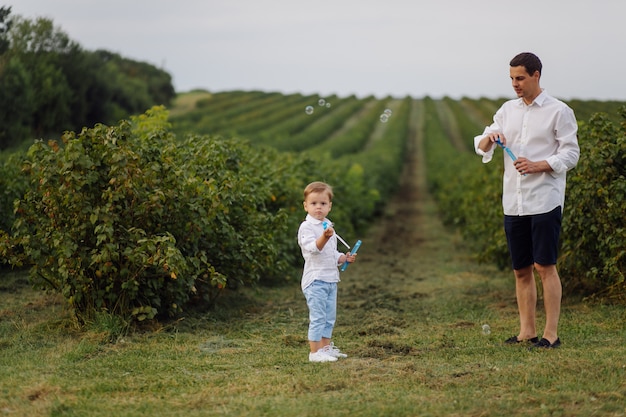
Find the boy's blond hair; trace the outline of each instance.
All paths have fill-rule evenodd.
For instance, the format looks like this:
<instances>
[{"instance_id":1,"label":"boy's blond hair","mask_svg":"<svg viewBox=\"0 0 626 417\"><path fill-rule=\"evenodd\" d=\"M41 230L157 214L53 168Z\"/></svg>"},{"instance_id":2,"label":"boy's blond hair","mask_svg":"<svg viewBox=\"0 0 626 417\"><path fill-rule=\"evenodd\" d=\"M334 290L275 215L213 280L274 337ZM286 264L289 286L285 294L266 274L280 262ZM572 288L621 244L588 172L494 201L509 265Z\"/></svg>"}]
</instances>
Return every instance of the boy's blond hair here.
<instances>
[{"instance_id":1,"label":"boy's blond hair","mask_svg":"<svg viewBox=\"0 0 626 417\"><path fill-rule=\"evenodd\" d=\"M323 182L316 181L307 185L304 191L304 200L306 200L309 194L314 193L325 193L329 196L329 200L332 201L333 197L333 190L331 186Z\"/></svg>"}]
</instances>

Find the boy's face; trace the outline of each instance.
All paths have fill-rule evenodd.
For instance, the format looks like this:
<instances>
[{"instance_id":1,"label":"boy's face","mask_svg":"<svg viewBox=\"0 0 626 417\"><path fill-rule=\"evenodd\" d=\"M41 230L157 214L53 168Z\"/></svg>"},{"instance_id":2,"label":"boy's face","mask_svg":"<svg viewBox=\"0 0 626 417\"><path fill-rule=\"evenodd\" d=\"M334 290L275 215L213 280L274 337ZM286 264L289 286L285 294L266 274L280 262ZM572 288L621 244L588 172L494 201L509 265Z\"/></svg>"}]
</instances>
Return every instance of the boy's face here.
<instances>
[{"instance_id":1,"label":"boy's face","mask_svg":"<svg viewBox=\"0 0 626 417\"><path fill-rule=\"evenodd\" d=\"M318 220L323 220L331 210L332 204L329 197L328 193L323 192L319 193L315 192L311 192L307 197L303 204L305 210L309 215Z\"/></svg>"}]
</instances>

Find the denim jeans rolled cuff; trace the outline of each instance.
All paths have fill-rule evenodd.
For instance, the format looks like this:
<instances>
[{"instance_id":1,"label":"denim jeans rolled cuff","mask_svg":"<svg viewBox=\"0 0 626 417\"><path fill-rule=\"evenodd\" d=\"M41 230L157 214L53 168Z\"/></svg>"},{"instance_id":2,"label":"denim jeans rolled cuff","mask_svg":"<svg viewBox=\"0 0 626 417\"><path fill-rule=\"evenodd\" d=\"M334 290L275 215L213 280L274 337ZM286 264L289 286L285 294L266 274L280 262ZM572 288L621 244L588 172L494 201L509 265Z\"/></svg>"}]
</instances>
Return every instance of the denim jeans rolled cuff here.
<instances>
[{"instance_id":1,"label":"denim jeans rolled cuff","mask_svg":"<svg viewBox=\"0 0 626 417\"><path fill-rule=\"evenodd\" d=\"M319 341L323 338L331 339L333 330L336 320L337 285L336 281L332 283L316 280L311 285L304 289L304 293L307 303L309 311L309 321L308 340L313 341Z\"/></svg>"}]
</instances>

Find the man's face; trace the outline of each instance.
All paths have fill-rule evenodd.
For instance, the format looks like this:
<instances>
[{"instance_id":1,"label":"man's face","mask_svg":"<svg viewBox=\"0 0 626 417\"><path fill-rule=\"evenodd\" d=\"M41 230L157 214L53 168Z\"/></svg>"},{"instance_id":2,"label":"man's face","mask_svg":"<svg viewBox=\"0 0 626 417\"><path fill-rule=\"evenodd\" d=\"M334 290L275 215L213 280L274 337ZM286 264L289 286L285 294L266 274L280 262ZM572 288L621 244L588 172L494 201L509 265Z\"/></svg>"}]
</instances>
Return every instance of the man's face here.
<instances>
[{"instance_id":1,"label":"man's face","mask_svg":"<svg viewBox=\"0 0 626 417\"><path fill-rule=\"evenodd\" d=\"M510 67L510 75L512 82L512 86L517 96L524 99L524 100L528 105L540 94L539 79L540 75L538 71L531 75L528 74L524 66L518 66L514 67Z\"/></svg>"}]
</instances>

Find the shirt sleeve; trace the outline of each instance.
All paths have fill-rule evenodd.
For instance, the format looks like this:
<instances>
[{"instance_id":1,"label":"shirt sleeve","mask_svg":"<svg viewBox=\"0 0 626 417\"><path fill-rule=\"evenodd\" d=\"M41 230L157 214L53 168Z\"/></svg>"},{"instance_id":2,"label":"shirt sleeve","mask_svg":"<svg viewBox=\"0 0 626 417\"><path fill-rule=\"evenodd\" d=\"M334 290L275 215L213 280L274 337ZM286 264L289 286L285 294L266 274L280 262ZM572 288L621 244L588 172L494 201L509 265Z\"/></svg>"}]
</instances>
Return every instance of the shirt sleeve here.
<instances>
[{"instance_id":1,"label":"shirt sleeve","mask_svg":"<svg viewBox=\"0 0 626 417\"><path fill-rule=\"evenodd\" d=\"M482 161L483 163L487 163L491 161L493 157L494 151L496 145L494 143L490 150L486 152L482 150L478 147L479 142L483 139L485 135L489 133L486 127L485 131L486 132L481 135L477 136L474 137L474 145L475 151L478 155L482 156Z\"/></svg>"},{"instance_id":2,"label":"shirt sleeve","mask_svg":"<svg viewBox=\"0 0 626 417\"><path fill-rule=\"evenodd\" d=\"M314 253L319 253L320 251L317 246L316 241L316 237L311 227L307 224L303 223L299 231L298 235L298 239L299 245L303 251Z\"/></svg>"},{"instance_id":3,"label":"shirt sleeve","mask_svg":"<svg viewBox=\"0 0 626 417\"><path fill-rule=\"evenodd\" d=\"M493 118L493 123L489 126L486 127L481 135L474 137L474 145L475 151L478 155L482 156L482 162L487 163L491 161L493 157L495 149L497 145L493 142L490 149L485 152L478 148L479 142L487 135L494 132L502 132L501 123L498 121L501 121L503 114L503 109L501 106L496 112Z\"/></svg>"},{"instance_id":4,"label":"shirt sleeve","mask_svg":"<svg viewBox=\"0 0 626 417\"><path fill-rule=\"evenodd\" d=\"M578 126L572 109L566 106L564 106L558 117L555 132L555 137L558 144L558 148L556 154L551 156L546 160L552 169L554 175L559 175L570 170L576 166L579 160L580 152L577 137Z\"/></svg>"}]
</instances>

